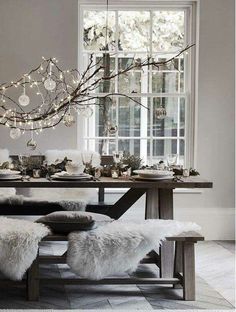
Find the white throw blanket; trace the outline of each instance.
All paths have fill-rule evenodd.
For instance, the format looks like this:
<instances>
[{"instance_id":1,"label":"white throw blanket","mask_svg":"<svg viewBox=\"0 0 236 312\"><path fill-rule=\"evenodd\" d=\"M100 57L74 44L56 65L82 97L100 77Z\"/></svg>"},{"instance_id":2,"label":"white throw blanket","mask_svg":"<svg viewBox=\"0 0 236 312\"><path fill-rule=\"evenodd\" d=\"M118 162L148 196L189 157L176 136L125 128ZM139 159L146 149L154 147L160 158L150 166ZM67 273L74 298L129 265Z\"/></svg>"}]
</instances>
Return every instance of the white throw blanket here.
<instances>
[{"instance_id":1,"label":"white throw blanket","mask_svg":"<svg viewBox=\"0 0 236 312\"><path fill-rule=\"evenodd\" d=\"M67 264L71 267L72 271L80 276L85 278L97 280L113 275L118 275L135 271L141 259L143 259L148 252L158 247L167 236L177 235L186 231L198 231L201 229L197 224L188 222L180 222L172 220L147 220L139 223L116 221L88 232L74 232L69 235L69 243L67 257Z\"/></svg>"},{"instance_id":2,"label":"white throw blanket","mask_svg":"<svg viewBox=\"0 0 236 312\"><path fill-rule=\"evenodd\" d=\"M0 217L0 270L4 275L13 280L21 280L23 276L26 271L30 266L37 255L38 249L38 244L42 239L44 237L50 233L49 229L43 225L24 220L20 220L12 219L4 217Z\"/></svg>"}]
</instances>

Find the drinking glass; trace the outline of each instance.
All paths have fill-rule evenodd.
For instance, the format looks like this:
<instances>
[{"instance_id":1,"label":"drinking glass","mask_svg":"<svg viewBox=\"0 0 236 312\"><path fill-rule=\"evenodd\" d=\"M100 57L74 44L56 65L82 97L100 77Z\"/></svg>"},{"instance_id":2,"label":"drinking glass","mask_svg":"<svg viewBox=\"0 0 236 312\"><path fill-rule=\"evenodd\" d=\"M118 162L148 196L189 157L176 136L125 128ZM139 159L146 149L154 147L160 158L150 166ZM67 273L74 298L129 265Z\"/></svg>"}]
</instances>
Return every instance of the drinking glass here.
<instances>
[{"instance_id":1,"label":"drinking glass","mask_svg":"<svg viewBox=\"0 0 236 312\"><path fill-rule=\"evenodd\" d=\"M123 157L123 151L119 151L119 152L114 151L113 153L113 157L114 161L116 164L121 162L121 160Z\"/></svg>"},{"instance_id":2,"label":"drinking glass","mask_svg":"<svg viewBox=\"0 0 236 312\"><path fill-rule=\"evenodd\" d=\"M20 165L20 168L22 175L23 180L25 177L26 179L26 172L29 160L29 156L27 155L19 154L18 157Z\"/></svg>"},{"instance_id":3,"label":"drinking glass","mask_svg":"<svg viewBox=\"0 0 236 312\"><path fill-rule=\"evenodd\" d=\"M176 165L177 164L177 160L178 156L177 154L168 154L167 157L167 161L168 167L171 167Z\"/></svg>"}]
</instances>

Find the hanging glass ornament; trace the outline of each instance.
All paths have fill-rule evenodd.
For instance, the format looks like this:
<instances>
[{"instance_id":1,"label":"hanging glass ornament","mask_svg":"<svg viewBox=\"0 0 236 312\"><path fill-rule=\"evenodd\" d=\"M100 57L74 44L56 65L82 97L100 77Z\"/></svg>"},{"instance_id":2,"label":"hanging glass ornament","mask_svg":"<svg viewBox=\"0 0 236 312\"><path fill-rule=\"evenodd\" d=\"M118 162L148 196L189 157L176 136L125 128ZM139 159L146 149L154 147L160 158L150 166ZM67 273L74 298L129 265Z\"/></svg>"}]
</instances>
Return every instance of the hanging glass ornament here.
<instances>
[{"instance_id":1,"label":"hanging glass ornament","mask_svg":"<svg viewBox=\"0 0 236 312\"><path fill-rule=\"evenodd\" d=\"M82 105L84 106L79 107L79 112L82 116L86 118L90 118L93 114L93 109L90 107L86 105Z\"/></svg>"},{"instance_id":2,"label":"hanging glass ornament","mask_svg":"<svg viewBox=\"0 0 236 312\"><path fill-rule=\"evenodd\" d=\"M35 150L37 146L37 143L34 139L34 130L33 132L34 126L32 122L31 129L31 138L27 143L27 148L28 146L31 150Z\"/></svg>"},{"instance_id":3,"label":"hanging glass ornament","mask_svg":"<svg viewBox=\"0 0 236 312\"><path fill-rule=\"evenodd\" d=\"M65 114L63 118L63 122L65 126L69 127L73 126L73 125L75 122L75 117L69 112Z\"/></svg>"},{"instance_id":4,"label":"hanging glass ornament","mask_svg":"<svg viewBox=\"0 0 236 312\"><path fill-rule=\"evenodd\" d=\"M118 126L116 125L109 124L108 126L108 130L109 134L113 134L112 135L116 133L118 130Z\"/></svg>"},{"instance_id":5,"label":"hanging glass ornament","mask_svg":"<svg viewBox=\"0 0 236 312\"><path fill-rule=\"evenodd\" d=\"M155 109L155 115L157 119L162 120L166 117L167 113L165 108L161 106Z\"/></svg>"},{"instance_id":6,"label":"hanging glass ornament","mask_svg":"<svg viewBox=\"0 0 236 312\"><path fill-rule=\"evenodd\" d=\"M10 131L10 137L13 139L18 139L21 135L21 130L18 128L12 128Z\"/></svg>"},{"instance_id":7,"label":"hanging glass ornament","mask_svg":"<svg viewBox=\"0 0 236 312\"><path fill-rule=\"evenodd\" d=\"M28 95L26 95L25 86L25 77L24 77L23 92L22 96L21 94L20 97L18 99L19 104L24 107L28 105L29 105L30 101L30 99Z\"/></svg>"},{"instance_id":8,"label":"hanging glass ornament","mask_svg":"<svg viewBox=\"0 0 236 312\"><path fill-rule=\"evenodd\" d=\"M37 142L32 138L27 142L27 148L28 146L31 150L35 150L37 146Z\"/></svg>"},{"instance_id":9,"label":"hanging glass ornament","mask_svg":"<svg viewBox=\"0 0 236 312\"><path fill-rule=\"evenodd\" d=\"M44 85L45 89L49 91L53 91L56 87L56 82L52 79L50 77L48 78L44 81Z\"/></svg>"}]
</instances>

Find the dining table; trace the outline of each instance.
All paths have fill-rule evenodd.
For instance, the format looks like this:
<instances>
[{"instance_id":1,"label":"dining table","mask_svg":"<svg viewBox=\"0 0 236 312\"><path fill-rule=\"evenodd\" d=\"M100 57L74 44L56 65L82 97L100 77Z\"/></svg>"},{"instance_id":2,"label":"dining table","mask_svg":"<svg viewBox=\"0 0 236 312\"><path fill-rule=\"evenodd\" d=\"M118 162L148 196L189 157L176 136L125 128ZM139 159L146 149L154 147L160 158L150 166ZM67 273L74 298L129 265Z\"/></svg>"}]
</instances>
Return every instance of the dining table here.
<instances>
[{"instance_id":1,"label":"dining table","mask_svg":"<svg viewBox=\"0 0 236 312\"><path fill-rule=\"evenodd\" d=\"M117 179L114 179L110 177L103 177L86 181L75 180L71 181L63 181L53 180L49 178L31 178L28 180L0 180L0 188L86 188L97 188L99 196L98 201L100 203L104 202L104 190L107 188L125 189L124 193L114 204L110 205L106 214L112 218L118 220L141 196L146 195L145 215L145 219L174 219L173 194L174 189L198 189L213 188L213 183L204 179L200 176L181 177L179 178L156 180L136 180L134 177L126 178L121 177ZM166 278L173 276L174 250L173 242L165 241L156 253L156 260L160 270L160 276ZM6 215L6 207L0 207L0 215ZM7 208L10 215L13 214L10 209L14 210L14 206ZM19 207L14 213L14 214L21 215ZM29 215L34 215L34 210L29 211Z\"/></svg>"}]
</instances>

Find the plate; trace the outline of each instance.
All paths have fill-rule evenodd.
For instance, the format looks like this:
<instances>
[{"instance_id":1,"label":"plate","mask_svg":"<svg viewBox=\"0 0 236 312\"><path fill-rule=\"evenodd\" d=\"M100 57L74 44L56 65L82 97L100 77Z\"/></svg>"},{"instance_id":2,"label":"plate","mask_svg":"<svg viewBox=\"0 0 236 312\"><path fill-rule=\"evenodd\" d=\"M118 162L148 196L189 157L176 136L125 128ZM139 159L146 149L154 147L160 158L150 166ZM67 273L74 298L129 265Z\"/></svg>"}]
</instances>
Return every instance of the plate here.
<instances>
[{"instance_id":1,"label":"plate","mask_svg":"<svg viewBox=\"0 0 236 312\"><path fill-rule=\"evenodd\" d=\"M4 177L9 176L16 175L20 174L20 171L13 170L7 169L0 169L0 177Z\"/></svg>"},{"instance_id":2,"label":"plate","mask_svg":"<svg viewBox=\"0 0 236 312\"><path fill-rule=\"evenodd\" d=\"M145 170L134 170L134 173L138 174L140 177L147 178L155 178L172 177L174 174L175 173L171 171L161 170L151 170L147 169Z\"/></svg>"},{"instance_id":3,"label":"plate","mask_svg":"<svg viewBox=\"0 0 236 312\"><path fill-rule=\"evenodd\" d=\"M22 176L18 175L11 175L7 176L0 176L0 180L5 180L3 181L7 180L5 181L10 180L21 180L22 178Z\"/></svg>"},{"instance_id":4,"label":"plate","mask_svg":"<svg viewBox=\"0 0 236 312\"><path fill-rule=\"evenodd\" d=\"M136 176L131 177L134 178L136 180L149 180L153 181L160 180L172 180L173 178L173 176L169 176L155 177L146 177Z\"/></svg>"},{"instance_id":5,"label":"plate","mask_svg":"<svg viewBox=\"0 0 236 312\"><path fill-rule=\"evenodd\" d=\"M56 173L55 172L54 176L63 177L91 177L89 174L85 173L75 173L69 174L68 172L64 171Z\"/></svg>"},{"instance_id":6,"label":"plate","mask_svg":"<svg viewBox=\"0 0 236 312\"><path fill-rule=\"evenodd\" d=\"M51 178L54 180L69 181L85 181L83 180L87 181L92 179L90 178L93 177L89 175L83 176L72 176L66 175L60 176L56 175L52 175Z\"/></svg>"}]
</instances>

